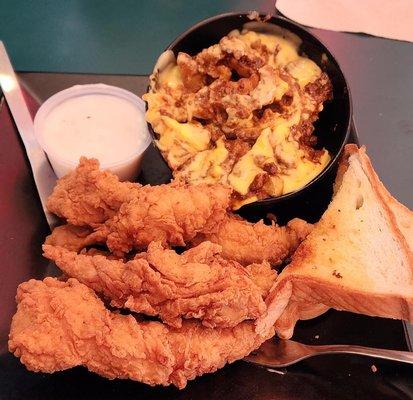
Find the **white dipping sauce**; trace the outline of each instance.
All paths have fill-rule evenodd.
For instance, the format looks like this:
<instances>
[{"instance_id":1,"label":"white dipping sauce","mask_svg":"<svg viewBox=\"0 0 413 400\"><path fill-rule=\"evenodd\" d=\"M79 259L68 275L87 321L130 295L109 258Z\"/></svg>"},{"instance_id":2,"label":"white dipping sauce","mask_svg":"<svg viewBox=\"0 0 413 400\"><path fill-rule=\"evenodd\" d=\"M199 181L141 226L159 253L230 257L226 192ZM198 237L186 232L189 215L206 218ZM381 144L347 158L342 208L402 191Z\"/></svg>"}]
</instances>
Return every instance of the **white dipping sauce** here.
<instances>
[{"instance_id":1,"label":"white dipping sauce","mask_svg":"<svg viewBox=\"0 0 413 400\"><path fill-rule=\"evenodd\" d=\"M96 158L100 161L102 168L107 168L118 174L121 179L133 179L132 173L137 174L142 154L149 144L150 140L144 114L144 105L143 101L131 93L122 89L99 84L78 86L62 91L48 99L40 109L35 119L35 132L38 139L49 158L56 173L59 177L75 168L81 156Z\"/></svg>"},{"instance_id":2,"label":"white dipping sauce","mask_svg":"<svg viewBox=\"0 0 413 400\"><path fill-rule=\"evenodd\" d=\"M45 117L42 134L43 139L55 155L69 161L78 161L81 156L95 157L103 164L114 163L132 156L141 145L144 138L138 134L141 126L145 124L144 116L140 113L135 106L125 99L108 95L92 94L69 99L59 104Z\"/></svg>"}]
</instances>

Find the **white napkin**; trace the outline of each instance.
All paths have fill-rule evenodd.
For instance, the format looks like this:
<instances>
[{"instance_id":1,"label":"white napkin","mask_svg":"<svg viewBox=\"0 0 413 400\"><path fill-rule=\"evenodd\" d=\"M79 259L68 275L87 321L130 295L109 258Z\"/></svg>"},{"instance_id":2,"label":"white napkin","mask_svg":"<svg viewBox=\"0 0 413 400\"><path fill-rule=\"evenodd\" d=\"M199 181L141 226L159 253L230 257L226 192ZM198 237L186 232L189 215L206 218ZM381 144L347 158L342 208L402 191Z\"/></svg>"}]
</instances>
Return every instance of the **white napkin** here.
<instances>
[{"instance_id":1,"label":"white napkin","mask_svg":"<svg viewBox=\"0 0 413 400\"><path fill-rule=\"evenodd\" d=\"M354 32L360 32L382 37L413 42L413 0L277 0L276 7L283 15L301 24L312 27L337 31Z\"/></svg>"}]
</instances>

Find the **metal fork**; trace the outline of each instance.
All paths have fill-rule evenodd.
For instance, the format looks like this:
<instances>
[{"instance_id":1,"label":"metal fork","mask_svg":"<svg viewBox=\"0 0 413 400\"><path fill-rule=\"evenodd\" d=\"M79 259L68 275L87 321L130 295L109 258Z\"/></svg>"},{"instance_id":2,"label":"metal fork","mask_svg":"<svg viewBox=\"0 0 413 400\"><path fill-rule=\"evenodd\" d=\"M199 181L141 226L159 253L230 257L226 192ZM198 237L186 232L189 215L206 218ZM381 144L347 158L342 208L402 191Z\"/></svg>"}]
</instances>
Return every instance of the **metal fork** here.
<instances>
[{"instance_id":1,"label":"metal fork","mask_svg":"<svg viewBox=\"0 0 413 400\"><path fill-rule=\"evenodd\" d=\"M318 346L306 345L290 340L268 340L257 350L253 352L248 356L244 358L245 361L262 366L277 368L286 367L308 358L324 354L335 354L339 353L352 354L356 354L371 357L402 362L406 363L413 364L413 352L392 350L372 348L353 345L320 345Z\"/></svg>"}]
</instances>

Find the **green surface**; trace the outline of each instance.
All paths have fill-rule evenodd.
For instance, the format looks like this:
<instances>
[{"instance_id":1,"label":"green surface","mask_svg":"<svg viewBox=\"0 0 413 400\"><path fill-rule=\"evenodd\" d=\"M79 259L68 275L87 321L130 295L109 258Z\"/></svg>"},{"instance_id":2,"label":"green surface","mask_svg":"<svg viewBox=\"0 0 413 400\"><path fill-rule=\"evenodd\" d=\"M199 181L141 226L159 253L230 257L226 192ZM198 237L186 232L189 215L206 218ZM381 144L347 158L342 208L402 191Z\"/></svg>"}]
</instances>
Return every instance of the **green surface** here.
<instances>
[{"instance_id":1,"label":"green surface","mask_svg":"<svg viewBox=\"0 0 413 400\"><path fill-rule=\"evenodd\" d=\"M17 71L60 72L100 73L119 74L149 74L158 55L173 39L190 26L203 19L224 12L258 10L265 12L272 12L274 8L274 1L263 0L259 1L233 0L224 1L212 0L177 0L173 1L161 0L134 0L56 0L52 1L16 0L0 0L0 39L4 41Z\"/></svg>"}]
</instances>

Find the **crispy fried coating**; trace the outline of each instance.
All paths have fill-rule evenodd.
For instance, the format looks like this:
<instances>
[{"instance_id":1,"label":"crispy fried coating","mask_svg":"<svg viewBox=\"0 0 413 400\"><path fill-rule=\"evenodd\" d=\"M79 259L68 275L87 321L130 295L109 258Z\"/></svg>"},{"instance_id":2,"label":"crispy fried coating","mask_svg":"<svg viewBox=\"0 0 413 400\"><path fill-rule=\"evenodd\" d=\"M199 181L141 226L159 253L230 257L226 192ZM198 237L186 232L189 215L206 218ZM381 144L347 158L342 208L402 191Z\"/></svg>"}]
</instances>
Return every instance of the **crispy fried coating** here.
<instances>
[{"instance_id":1,"label":"crispy fried coating","mask_svg":"<svg viewBox=\"0 0 413 400\"><path fill-rule=\"evenodd\" d=\"M183 246L192 239L200 232L213 232L218 224L225 216L229 205L231 190L221 185L209 185L205 184L193 185L174 183L173 184L154 186L145 186L136 191L134 198L121 206L118 213L103 226L99 230L107 239L106 243L110 250L117 254L125 253L135 248L145 248L153 241L159 241L164 245L168 244L176 246Z\"/></svg>"},{"instance_id":2,"label":"crispy fried coating","mask_svg":"<svg viewBox=\"0 0 413 400\"><path fill-rule=\"evenodd\" d=\"M20 285L18 289L16 298L18 305L17 312L13 317L9 339L9 350L14 353L29 370L51 373L82 365L94 372L111 379L117 378L137 380L152 385L166 385L173 384L180 388L184 387L188 381L204 373L213 372L229 363L241 358L260 346L262 342L273 335L273 328L268 329L261 334L255 333L253 322L244 322L233 328L218 329L210 329L194 322L185 322L180 329L168 327L158 322L140 322L130 315L123 315L108 311L93 291L73 278L64 283L53 278L47 278L43 281L31 280Z\"/></svg>"},{"instance_id":3,"label":"crispy fried coating","mask_svg":"<svg viewBox=\"0 0 413 400\"><path fill-rule=\"evenodd\" d=\"M291 255L312 229L312 225L300 219L296 218L290 221L284 228L277 225L266 225L261 221L257 223L250 223L234 215L228 215L221 223L216 231L212 233L202 233L197 236L193 242L195 244L207 240L220 245L222 248L222 255L226 258L236 261L244 265L266 261L275 266L280 265L285 259Z\"/></svg>"},{"instance_id":4,"label":"crispy fried coating","mask_svg":"<svg viewBox=\"0 0 413 400\"><path fill-rule=\"evenodd\" d=\"M103 224L97 225L94 231L85 227L67 225L56 228L46 240L46 244L63 247L78 252L89 245L105 243L116 256L121 257L132 249L145 249L153 241L160 241L162 245L184 246L191 241L196 244L206 240L222 245L222 254L225 258L233 260L245 265L267 261L274 265L278 265L295 250L298 245L309 233L311 226L304 221L298 219L291 221L286 227L268 226L261 222L253 224L226 213L230 198L230 189L220 185L188 185L175 182L169 185L132 187L130 198L120 205L112 206L112 212L118 206L117 212ZM66 188L71 185L75 188L81 187L84 180L89 181L91 176L100 176L99 181L113 178L111 173L98 171L98 164L92 160L83 159L75 174L77 178L72 178ZM103 197L105 190L96 185L82 196L79 192L73 207L67 207L70 213L65 215L72 221L83 217L82 210L89 205L90 193L95 198ZM117 185L124 185L118 181ZM88 164L91 168L85 169Z\"/></svg>"},{"instance_id":5,"label":"crispy fried coating","mask_svg":"<svg viewBox=\"0 0 413 400\"><path fill-rule=\"evenodd\" d=\"M64 249L78 253L90 255L103 255L109 259L113 259L118 260L123 258L115 255L104 249L104 247L99 247L101 245L105 244L106 237L102 236L101 232L92 230L91 228L66 224L54 228L50 235L47 236L44 244L56 247L64 248ZM98 248L91 246L96 246L97 244Z\"/></svg>"},{"instance_id":6,"label":"crispy fried coating","mask_svg":"<svg viewBox=\"0 0 413 400\"><path fill-rule=\"evenodd\" d=\"M59 180L48 202L48 208L59 216L65 218L71 225L92 227L96 229L89 238L87 229L69 227L59 228L48 240L56 244L64 242L73 250L95 243L107 243L111 251L120 255L134 248L146 248L150 242L156 240L166 244L182 246L200 231L211 232L223 218L229 205L231 190L221 185L189 185L177 183L155 186L144 186L128 182L120 182L115 175L107 171L100 171L98 160L82 158L76 170Z\"/></svg>"},{"instance_id":7,"label":"crispy fried coating","mask_svg":"<svg viewBox=\"0 0 413 400\"><path fill-rule=\"evenodd\" d=\"M62 178L58 180L57 184L48 200L47 205L49 211L67 220L70 224L82 226L96 226L102 223L115 214L123 203L133 197L134 193L141 185L129 182L120 182L117 176L107 171L103 171L99 170L99 162L95 159L89 159L82 157L78 166L75 170Z\"/></svg>"},{"instance_id":8,"label":"crispy fried coating","mask_svg":"<svg viewBox=\"0 0 413 400\"><path fill-rule=\"evenodd\" d=\"M266 225L262 222L253 224L233 215L226 215L211 233L199 233L192 241L192 245L196 245L206 240L220 245L222 249L221 255L227 259L236 261L245 266L255 263L261 263L267 261L274 266L278 266L291 255L312 229L312 225L298 218L293 219L284 227L273 225ZM45 244L62 247L77 252L88 246L98 243L104 243L105 235L103 231L92 232L86 228L63 225L55 229L46 240Z\"/></svg>"},{"instance_id":9,"label":"crispy fried coating","mask_svg":"<svg viewBox=\"0 0 413 400\"><path fill-rule=\"evenodd\" d=\"M87 247L102 242L104 243L104 237L97 233L88 227L66 224L57 227L53 229L52 233L46 237L45 244L53 246L63 247L69 250L73 251L78 252Z\"/></svg>"},{"instance_id":10,"label":"crispy fried coating","mask_svg":"<svg viewBox=\"0 0 413 400\"><path fill-rule=\"evenodd\" d=\"M222 254L225 258L234 260L244 265L266 261L274 265L278 265L295 250L298 245L309 233L311 226L304 221L296 219L292 221L285 227L265 225L261 222L253 224L226 213L230 198L230 189L221 185L188 185L175 182L171 184L156 186L132 186L129 190L130 198L123 193L124 203L111 204L113 216L95 227L95 232L87 228L68 225L56 228L45 243L79 252L84 247L96 244L106 244L116 257L122 257L132 249L145 249L153 241L159 241L164 245L184 246L190 242L197 244L207 239L222 246ZM67 192L77 192L76 201L69 204L65 209L67 218L73 222L84 218L83 210L89 207L91 198L103 198L105 194L105 185L98 185L88 189L83 196L75 190L94 177L100 182L116 181L111 173L99 171L97 161L83 159L75 172L57 184L66 187ZM125 183L117 182L119 188Z\"/></svg>"},{"instance_id":11,"label":"crispy fried coating","mask_svg":"<svg viewBox=\"0 0 413 400\"><path fill-rule=\"evenodd\" d=\"M277 278L277 273L271 266L267 261L264 261L260 263L254 263L246 266L245 269L249 274L253 282L261 289L261 293L264 299L267 297L269 293Z\"/></svg>"},{"instance_id":12,"label":"crispy fried coating","mask_svg":"<svg viewBox=\"0 0 413 400\"><path fill-rule=\"evenodd\" d=\"M184 86L191 92L196 92L203 87L205 83L205 79L204 75L199 72L197 63L192 57L185 53L178 53L177 61L177 65L179 66L183 80Z\"/></svg>"},{"instance_id":13,"label":"crispy fried coating","mask_svg":"<svg viewBox=\"0 0 413 400\"><path fill-rule=\"evenodd\" d=\"M153 316L158 316L169 325L177 327L182 326L182 318L193 318L200 319L203 325L210 327L232 327L245 320L258 318L265 310L263 294L267 294L266 286L259 280L260 273L268 277L268 271L253 270L251 275L238 263L223 259L219 254L222 248L209 242L205 242L179 255L173 250L165 249L158 243L151 243L146 253L139 254L132 260L125 263L120 260L111 260L101 255L92 256L74 253L63 248L47 245L43 246L45 256L54 261L67 276L75 278L109 299L112 306L125 308ZM252 276L264 287L261 288L254 283ZM270 278L274 283L276 274L272 274Z\"/></svg>"}]
</instances>

